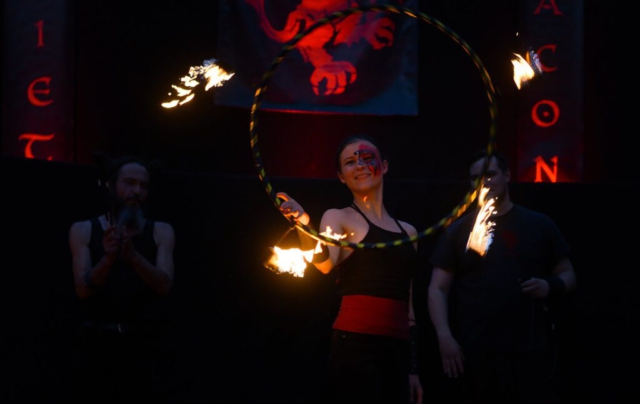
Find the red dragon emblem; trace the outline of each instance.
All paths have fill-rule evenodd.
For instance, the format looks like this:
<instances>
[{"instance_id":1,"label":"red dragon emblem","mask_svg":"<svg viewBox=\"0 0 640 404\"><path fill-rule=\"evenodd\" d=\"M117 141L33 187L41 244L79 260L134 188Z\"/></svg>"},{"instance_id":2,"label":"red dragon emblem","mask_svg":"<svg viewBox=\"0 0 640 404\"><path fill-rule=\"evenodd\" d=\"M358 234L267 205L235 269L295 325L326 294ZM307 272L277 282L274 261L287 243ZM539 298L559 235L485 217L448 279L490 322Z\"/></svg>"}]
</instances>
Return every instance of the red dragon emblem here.
<instances>
[{"instance_id":1,"label":"red dragon emblem","mask_svg":"<svg viewBox=\"0 0 640 404\"><path fill-rule=\"evenodd\" d=\"M394 41L395 23L382 12L371 12L356 13L335 19L318 27L298 41L295 47L300 53L305 63L310 63L314 67L309 80L317 96L323 88L323 95L335 95L343 93L348 85L354 83L358 75L356 68L350 61L336 60L328 50L333 46L344 45L350 46L363 40L369 43L374 50L392 46ZM271 40L284 44L310 27L319 19L358 5L355 1L333 0L303 0L287 17L285 27L281 30L274 29L265 12L264 0L244 0L257 11L260 27ZM374 5L376 1L371 0L370 4Z\"/></svg>"}]
</instances>

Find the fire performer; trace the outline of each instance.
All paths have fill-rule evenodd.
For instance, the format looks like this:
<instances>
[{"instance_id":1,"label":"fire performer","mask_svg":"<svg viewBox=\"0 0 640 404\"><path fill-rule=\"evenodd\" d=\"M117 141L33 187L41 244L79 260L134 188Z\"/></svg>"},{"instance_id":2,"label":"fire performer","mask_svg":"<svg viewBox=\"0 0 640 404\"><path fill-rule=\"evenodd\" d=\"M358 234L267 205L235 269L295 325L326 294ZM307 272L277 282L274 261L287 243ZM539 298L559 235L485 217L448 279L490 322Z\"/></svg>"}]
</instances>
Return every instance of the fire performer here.
<instances>
[{"instance_id":1,"label":"fire performer","mask_svg":"<svg viewBox=\"0 0 640 404\"><path fill-rule=\"evenodd\" d=\"M423 392L417 370L416 323L412 300L412 280L417 268L417 243L406 243L395 247L376 249L343 248L322 243L322 251L314 255L312 265L325 275L337 268L338 291L341 297L340 309L333 325L329 366L331 403L421 403ZM353 203L348 207L328 209L321 217L320 229L330 228L336 234L346 235L346 240L353 243L373 243L390 241L417 235L416 229L410 224L391 217L383 202L383 176L388 172L388 162L382 155L375 140L365 135L355 135L343 140L336 153L337 174L340 181L346 185L353 195ZM284 192L276 194L284 202L279 206L284 215L308 226L311 219L301 206ZM303 250L315 249L317 241L302 230L298 230Z\"/></svg>"},{"instance_id":2,"label":"fire performer","mask_svg":"<svg viewBox=\"0 0 640 404\"><path fill-rule=\"evenodd\" d=\"M428 292L428 307L437 338L444 372L452 381L452 398L451 403L558 403L558 394L554 389L553 379L554 361L552 341L549 334L552 328L549 309L557 299L576 289L576 276L570 257L569 246L554 222L546 215L511 202L508 185L511 175L507 158L499 152L491 153L489 161L487 150L481 150L472 156L469 168L472 184L477 184L477 178L488 189L486 197L495 200L495 212L490 219L494 222L491 246L484 256L466 246L477 216L469 212L446 228L435 246L430 260L433 270Z\"/></svg>"},{"instance_id":3,"label":"fire performer","mask_svg":"<svg viewBox=\"0 0 640 404\"><path fill-rule=\"evenodd\" d=\"M170 347L167 340L170 323L164 304L173 284L174 268L173 254L175 239L173 228L169 223L151 220L144 214L150 185L150 166L143 160L133 157L124 157L106 163L106 181L109 204L107 212L96 217L73 223L70 228L69 237L75 290L81 304L81 321L73 359L73 402L88 401L110 403L126 400L162 402L166 397L164 389L168 381L152 379L158 375L166 376L170 363Z\"/></svg>"}]
</instances>

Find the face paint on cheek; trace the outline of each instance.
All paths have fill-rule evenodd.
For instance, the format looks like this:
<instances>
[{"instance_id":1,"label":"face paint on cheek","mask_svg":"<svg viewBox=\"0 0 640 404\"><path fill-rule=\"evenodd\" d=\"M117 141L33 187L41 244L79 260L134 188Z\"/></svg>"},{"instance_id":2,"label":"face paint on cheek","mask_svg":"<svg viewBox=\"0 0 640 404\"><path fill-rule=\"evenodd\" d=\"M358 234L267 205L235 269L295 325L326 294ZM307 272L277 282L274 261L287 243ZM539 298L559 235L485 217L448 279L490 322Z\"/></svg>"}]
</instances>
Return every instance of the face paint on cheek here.
<instances>
[{"instance_id":1,"label":"face paint on cheek","mask_svg":"<svg viewBox=\"0 0 640 404\"><path fill-rule=\"evenodd\" d=\"M358 164L363 164L367 166L368 170L372 173L374 177L379 174L381 165L381 161L379 155L374 151L369 149L362 145L354 154L358 156Z\"/></svg>"},{"instance_id":2,"label":"face paint on cheek","mask_svg":"<svg viewBox=\"0 0 640 404\"><path fill-rule=\"evenodd\" d=\"M380 169L378 162L374 160L366 164L369 170L373 175L375 178L379 173L379 167Z\"/></svg>"}]
</instances>

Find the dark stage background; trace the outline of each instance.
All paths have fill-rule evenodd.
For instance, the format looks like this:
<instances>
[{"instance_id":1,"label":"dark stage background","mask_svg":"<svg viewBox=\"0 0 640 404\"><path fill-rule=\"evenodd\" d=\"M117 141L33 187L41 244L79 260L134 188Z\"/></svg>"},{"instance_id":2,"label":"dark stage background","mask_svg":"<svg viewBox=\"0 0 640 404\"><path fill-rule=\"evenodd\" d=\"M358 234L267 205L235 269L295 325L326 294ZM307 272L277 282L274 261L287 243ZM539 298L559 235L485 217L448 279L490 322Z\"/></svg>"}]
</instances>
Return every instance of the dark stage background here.
<instances>
[{"instance_id":1,"label":"dark stage background","mask_svg":"<svg viewBox=\"0 0 640 404\"><path fill-rule=\"evenodd\" d=\"M179 170L254 175L253 160L249 145L250 109L215 106L213 100L215 89L198 92L193 101L170 110L161 107L173 85L190 69L217 55L218 23L218 2L213 0L185 2L174 0L160 2L141 0L135 2L116 0L112 1L75 1L75 151L75 163L92 164L95 149L117 154L128 151L145 153L163 160L169 167ZM429 24L419 22L419 116L386 116L291 114L261 111L258 136L266 170L269 175L292 177L334 178L330 160L338 140L353 132L366 132L388 141L388 152L393 161L392 172L396 177L438 181L459 179L458 173L469 151L485 145L489 135L489 104L480 73L460 46ZM632 152L624 145L620 127L622 90L618 78L623 70L622 43L625 30L616 20L620 10L600 2L584 2L584 98L575 101L584 106L583 182L625 182L633 179L624 161ZM443 23L469 44L483 63L495 87L498 107L496 139L499 147L517 164L517 112L519 93L513 81L512 53L524 54L530 45L519 40L518 1L420 0L420 10Z\"/></svg>"},{"instance_id":2,"label":"dark stage background","mask_svg":"<svg viewBox=\"0 0 640 404\"><path fill-rule=\"evenodd\" d=\"M257 401L289 403L320 402L324 388L323 373L331 323L338 305L332 277L308 269L302 278L272 272L261 265L269 256L269 248L288 230L288 223L272 204L258 180L252 176L197 174L166 170L156 177L151 214L174 225L177 237L175 287L169 299L167 320L175 326L171 343L176 353L171 389L174 402L248 403ZM96 171L72 164L3 158L0 177L6 215L3 280L0 292L3 322L2 365L5 369L2 396L6 403L49 402L64 398L68 387L68 360L77 313L67 240L70 222L97 214L104 197L96 182ZM513 198L550 215L562 228L571 245L579 286L575 294L558 306L556 335L559 346L557 379L567 400L588 403L615 402L633 387L631 374L620 369L639 353L633 331L639 318L636 286L640 276L623 252L635 249L635 238L622 235L623 224L615 214L619 207L612 195L627 195L638 190L634 184L513 184ZM415 223L419 230L434 224L461 200L466 183L390 180L386 186L388 208L401 219ZM426 261L434 237L421 238L420 249L424 270L418 274L415 287L416 314L421 328L421 369L428 402L439 403L444 382L440 374L439 356L426 309L426 291L430 274ZM274 178L274 186L297 196L314 218L327 208L349 202L345 189L338 180ZM296 243L294 233L281 244Z\"/></svg>"},{"instance_id":3,"label":"dark stage background","mask_svg":"<svg viewBox=\"0 0 640 404\"><path fill-rule=\"evenodd\" d=\"M309 270L304 278L276 274L263 267L269 248L289 229L256 176L249 141L249 110L214 106L212 94L202 93L187 105L169 110L160 107L170 87L192 67L216 55L216 1L75 1L75 131L74 162L51 162L1 156L0 183L5 214L3 276L0 292L3 322L0 397L2 403L64 402L69 384L68 363L77 311L67 239L70 223L100 213L102 199L92 155L99 150L112 155L142 153L163 163L151 199L151 215L174 224L177 238L175 287L169 299L168 320L175 324L172 345L176 352L170 398L175 402L204 403L247 403L252 402L319 403L324 389L323 372L331 322L338 307L332 277ZM637 363L638 351L634 330L640 316L636 287L639 278L634 259L636 218L627 206L640 187L629 167L633 150L622 137L620 83L615 81L622 63L616 44L624 36L614 18L618 11L600 2L585 2L585 73L584 182L553 184L513 183L513 199L554 217L572 245L579 289L558 310L557 336L560 348L557 378L567 402L620 402L635 387L625 365ZM478 72L457 46L424 24L420 32L420 116L391 117L262 113L259 145L273 186L296 197L315 218L327 208L348 202L344 187L333 178L332 161L335 144L350 132L368 132L380 138L390 152L391 166L386 189L389 210L423 230L434 224L460 202L466 188L464 158L470 150L486 145L489 123L488 104ZM518 148L515 137L517 92L512 80L511 53L521 51L514 33L518 29L516 1L431 1L420 1L421 10L445 23L469 43L485 64L500 94L498 146L514 159ZM439 359L426 310L426 289L430 275L426 261L436 235L422 238L420 249L424 269L416 283L416 308L422 332L422 378L428 403L439 403L445 382L439 372Z\"/></svg>"}]
</instances>

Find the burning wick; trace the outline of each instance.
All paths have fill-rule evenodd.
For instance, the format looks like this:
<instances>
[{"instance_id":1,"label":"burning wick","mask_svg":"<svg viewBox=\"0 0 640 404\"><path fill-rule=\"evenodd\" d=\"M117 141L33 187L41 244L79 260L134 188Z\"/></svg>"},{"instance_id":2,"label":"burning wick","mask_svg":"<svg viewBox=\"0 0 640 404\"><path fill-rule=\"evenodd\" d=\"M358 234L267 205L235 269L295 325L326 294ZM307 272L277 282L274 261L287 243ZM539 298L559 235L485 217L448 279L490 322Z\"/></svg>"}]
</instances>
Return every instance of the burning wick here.
<instances>
[{"instance_id":1,"label":"burning wick","mask_svg":"<svg viewBox=\"0 0 640 404\"><path fill-rule=\"evenodd\" d=\"M271 250L273 254L265 266L275 272L280 273L290 273L297 277L303 277L307 262L311 261L314 254L314 250L303 251L298 248L284 249L274 246Z\"/></svg>"},{"instance_id":2,"label":"burning wick","mask_svg":"<svg viewBox=\"0 0 640 404\"><path fill-rule=\"evenodd\" d=\"M300 250L299 248L283 249L276 246L270 249L272 252L272 256L264 265L269 269L277 273L290 273L296 277L303 277L308 262L312 262L313 256L321 251L322 242L319 240L314 250ZM346 237L346 235L334 234L328 225L326 231L319 234L338 240Z\"/></svg>"},{"instance_id":3,"label":"burning wick","mask_svg":"<svg viewBox=\"0 0 640 404\"><path fill-rule=\"evenodd\" d=\"M472 249L484 257L493 240L493 228L495 223L488 220L495 210L494 199L486 201L485 200L488 188L482 188L479 198L479 204L480 208L473 228L471 232L467 243L466 250Z\"/></svg>"},{"instance_id":4,"label":"burning wick","mask_svg":"<svg viewBox=\"0 0 640 404\"><path fill-rule=\"evenodd\" d=\"M327 226L325 232L321 232L320 234L327 237L337 240L341 239L346 238L346 234L342 235L341 234L333 233L333 232L330 226ZM321 241L318 241L314 250L314 254L320 253L322 250L322 244L326 244Z\"/></svg>"},{"instance_id":5,"label":"burning wick","mask_svg":"<svg viewBox=\"0 0 640 404\"><path fill-rule=\"evenodd\" d=\"M320 233L322 235L333 239L338 240L345 238L346 238L346 234L344 235L338 234L333 232L330 226L327 226L325 231Z\"/></svg>"},{"instance_id":6,"label":"burning wick","mask_svg":"<svg viewBox=\"0 0 640 404\"><path fill-rule=\"evenodd\" d=\"M542 74L542 67L538 56L535 52L531 51L527 53L526 59L517 54L514 54L518 59L512 59L512 63L514 67L514 80L518 89L521 89L522 84L530 80L537 75Z\"/></svg>"},{"instance_id":7,"label":"burning wick","mask_svg":"<svg viewBox=\"0 0 640 404\"><path fill-rule=\"evenodd\" d=\"M172 108L178 105L182 105L188 102L194 98L193 88L200 84L200 80L206 80L205 92L212 87L220 87L236 73L225 71L216 63L216 59L206 59L202 66L194 66L190 67L188 75L181 78L182 85L173 85L171 86L176 92L178 99L160 104L165 108ZM168 96L173 96L170 92Z\"/></svg>"}]
</instances>

